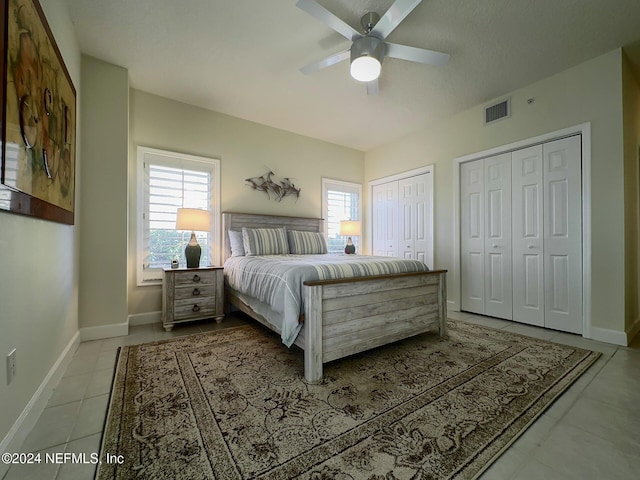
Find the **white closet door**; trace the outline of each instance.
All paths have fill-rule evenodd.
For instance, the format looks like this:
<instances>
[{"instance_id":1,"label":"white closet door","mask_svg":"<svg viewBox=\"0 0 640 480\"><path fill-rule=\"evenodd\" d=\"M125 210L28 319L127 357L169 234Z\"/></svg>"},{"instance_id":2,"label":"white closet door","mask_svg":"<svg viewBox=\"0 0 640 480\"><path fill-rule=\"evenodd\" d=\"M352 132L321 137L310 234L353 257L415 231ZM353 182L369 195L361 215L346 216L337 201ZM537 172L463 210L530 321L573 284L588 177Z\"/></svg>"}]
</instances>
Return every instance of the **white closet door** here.
<instances>
[{"instance_id":1,"label":"white closet door","mask_svg":"<svg viewBox=\"0 0 640 480\"><path fill-rule=\"evenodd\" d=\"M421 261L433 268L430 245L431 244L430 193L431 189L430 185L431 173L426 173L398 181L399 203L399 235L398 244L399 256L408 259L413 259Z\"/></svg>"},{"instance_id":2,"label":"white closet door","mask_svg":"<svg viewBox=\"0 0 640 480\"><path fill-rule=\"evenodd\" d=\"M513 262L513 320L537 326L544 326L545 310L543 274L544 270L543 251L543 183L542 160L542 145L539 145L512 152L512 228Z\"/></svg>"},{"instance_id":3,"label":"white closet door","mask_svg":"<svg viewBox=\"0 0 640 480\"><path fill-rule=\"evenodd\" d=\"M484 160L478 160L460 165L460 204L461 224L460 228L461 240L460 248L461 266L461 306L463 310L476 313L484 314L485 306L484 276Z\"/></svg>"},{"instance_id":4,"label":"white closet door","mask_svg":"<svg viewBox=\"0 0 640 480\"><path fill-rule=\"evenodd\" d=\"M581 226L581 146L580 135L543 144L544 213L545 327L582 334L582 249Z\"/></svg>"},{"instance_id":5,"label":"white closet door","mask_svg":"<svg viewBox=\"0 0 640 480\"><path fill-rule=\"evenodd\" d=\"M414 245L415 259L423 262L432 269L434 268L433 251L433 181L433 173L428 173L414 177L416 196L415 206L416 214Z\"/></svg>"},{"instance_id":6,"label":"white closet door","mask_svg":"<svg viewBox=\"0 0 640 480\"><path fill-rule=\"evenodd\" d=\"M398 224L399 231L399 240L398 244L399 256L406 259L414 259L414 246L415 234L416 212L416 189L412 178L398 180L398 191L399 199L398 203L399 213Z\"/></svg>"},{"instance_id":7,"label":"white closet door","mask_svg":"<svg viewBox=\"0 0 640 480\"><path fill-rule=\"evenodd\" d=\"M383 256L397 256L398 226L398 209L397 205L398 199L398 181L372 186L373 206L373 241L372 243L374 255Z\"/></svg>"},{"instance_id":8,"label":"white closet door","mask_svg":"<svg viewBox=\"0 0 640 480\"><path fill-rule=\"evenodd\" d=\"M511 218L511 154L507 153L484 159L485 222L484 259L485 266L484 277L485 299L485 314L506 319L512 319L512 269Z\"/></svg>"}]
</instances>

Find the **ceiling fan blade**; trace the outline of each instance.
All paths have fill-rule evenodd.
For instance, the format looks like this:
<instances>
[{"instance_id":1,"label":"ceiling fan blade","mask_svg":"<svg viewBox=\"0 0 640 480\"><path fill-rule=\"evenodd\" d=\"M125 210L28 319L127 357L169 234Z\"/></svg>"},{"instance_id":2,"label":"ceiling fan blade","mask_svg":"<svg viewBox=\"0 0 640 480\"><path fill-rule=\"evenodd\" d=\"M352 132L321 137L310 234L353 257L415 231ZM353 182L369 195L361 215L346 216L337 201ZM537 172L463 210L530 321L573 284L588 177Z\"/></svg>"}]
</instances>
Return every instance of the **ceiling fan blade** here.
<instances>
[{"instance_id":1,"label":"ceiling fan blade","mask_svg":"<svg viewBox=\"0 0 640 480\"><path fill-rule=\"evenodd\" d=\"M339 33L349 40L353 40L362 36L359 32L320 5L314 0L298 0L296 6L301 9L310 14L310 15L326 24L332 29Z\"/></svg>"},{"instance_id":2,"label":"ceiling fan blade","mask_svg":"<svg viewBox=\"0 0 640 480\"><path fill-rule=\"evenodd\" d=\"M350 49L337 53L316 62L312 63L300 68L300 70L303 74L307 75L311 74L340 62L344 60L349 59L350 55Z\"/></svg>"},{"instance_id":3,"label":"ceiling fan blade","mask_svg":"<svg viewBox=\"0 0 640 480\"><path fill-rule=\"evenodd\" d=\"M386 49L385 56L406 60L419 63L434 65L442 65L446 64L450 57L449 54L447 54L430 50L385 42Z\"/></svg>"},{"instance_id":4,"label":"ceiling fan blade","mask_svg":"<svg viewBox=\"0 0 640 480\"><path fill-rule=\"evenodd\" d=\"M384 39L393 31L416 6L422 2L422 0L396 0L378 22L372 30L371 34L379 38Z\"/></svg>"},{"instance_id":5,"label":"ceiling fan blade","mask_svg":"<svg viewBox=\"0 0 640 480\"><path fill-rule=\"evenodd\" d=\"M366 87L367 95L377 95L379 92L379 86L378 79L374 80L366 83Z\"/></svg>"}]
</instances>

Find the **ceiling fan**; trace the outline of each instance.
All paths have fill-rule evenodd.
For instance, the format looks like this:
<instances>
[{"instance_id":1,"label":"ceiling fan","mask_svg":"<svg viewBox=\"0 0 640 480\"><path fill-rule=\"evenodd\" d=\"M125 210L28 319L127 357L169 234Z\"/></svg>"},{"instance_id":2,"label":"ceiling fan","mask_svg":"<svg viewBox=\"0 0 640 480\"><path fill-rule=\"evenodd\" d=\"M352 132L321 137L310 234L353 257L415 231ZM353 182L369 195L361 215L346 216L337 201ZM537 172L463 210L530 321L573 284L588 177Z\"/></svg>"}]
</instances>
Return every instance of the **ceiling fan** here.
<instances>
[{"instance_id":1,"label":"ceiling fan","mask_svg":"<svg viewBox=\"0 0 640 480\"><path fill-rule=\"evenodd\" d=\"M308 75L350 58L350 73L354 79L367 83L367 94L375 94L378 90L378 78L380 74L382 61L385 56L431 65L443 65L450 59L448 54L425 49L385 42L386 38L422 0L396 0L381 18L376 12L368 12L360 20L365 33L359 32L323 7L314 0L298 0L296 6L323 22L353 43L349 49L333 54L323 59L305 66L300 69L303 74Z\"/></svg>"}]
</instances>

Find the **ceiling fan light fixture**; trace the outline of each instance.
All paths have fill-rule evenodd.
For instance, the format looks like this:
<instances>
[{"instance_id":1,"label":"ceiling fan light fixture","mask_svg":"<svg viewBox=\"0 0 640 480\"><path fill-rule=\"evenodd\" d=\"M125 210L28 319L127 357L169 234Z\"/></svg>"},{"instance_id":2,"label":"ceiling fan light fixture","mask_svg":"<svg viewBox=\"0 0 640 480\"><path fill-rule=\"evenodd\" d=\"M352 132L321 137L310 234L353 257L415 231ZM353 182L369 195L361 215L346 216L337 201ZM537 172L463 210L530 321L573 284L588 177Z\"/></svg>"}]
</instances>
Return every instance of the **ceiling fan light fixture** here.
<instances>
[{"instance_id":1,"label":"ceiling fan light fixture","mask_svg":"<svg viewBox=\"0 0 640 480\"><path fill-rule=\"evenodd\" d=\"M366 36L354 41L352 45L350 55L351 59L350 72L352 77L357 80L363 82L373 81L379 77L381 70L381 64L384 53L384 44L382 40L372 36Z\"/></svg>"},{"instance_id":2,"label":"ceiling fan light fixture","mask_svg":"<svg viewBox=\"0 0 640 480\"><path fill-rule=\"evenodd\" d=\"M350 69L351 76L356 80L363 82L373 81L379 77L381 70L381 64L376 58L368 56L361 56L352 61Z\"/></svg>"}]
</instances>

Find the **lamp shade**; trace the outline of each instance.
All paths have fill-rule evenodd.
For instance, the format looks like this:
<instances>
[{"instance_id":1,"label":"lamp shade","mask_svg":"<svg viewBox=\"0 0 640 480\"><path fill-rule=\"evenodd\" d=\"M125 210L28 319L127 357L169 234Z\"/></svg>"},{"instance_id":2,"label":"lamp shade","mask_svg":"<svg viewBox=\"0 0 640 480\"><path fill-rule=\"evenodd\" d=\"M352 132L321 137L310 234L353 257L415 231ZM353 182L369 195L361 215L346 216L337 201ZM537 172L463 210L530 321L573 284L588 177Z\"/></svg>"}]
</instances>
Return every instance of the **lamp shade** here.
<instances>
[{"instance_id":1,"label":"lamp shade","mask_svg":"<svg viewBox=\"0 0 640 480\"><path fill-rule=\"evenodd\" d=\"M340 221L340 236L361 236L361 222L359 221L347 220L349 221Z\"/></svg>"},{"instance_id":2,"label":"lamp shade","mask_svg":"<svg viewBox=\"0 0 640 480\"><path fill-rule=\"evenodd\" d=\"M206 210L190 208L178 208L177 212L176 229L179 230L204 231L210 231L210 212Z\"/></svg>"}]
</instances>

